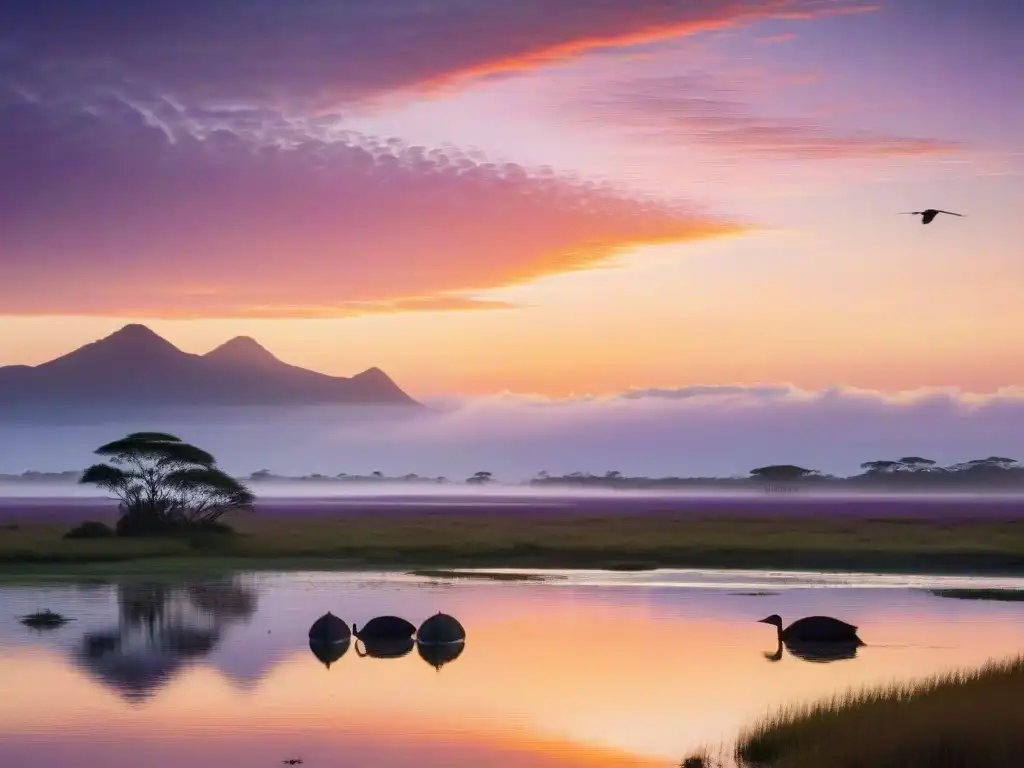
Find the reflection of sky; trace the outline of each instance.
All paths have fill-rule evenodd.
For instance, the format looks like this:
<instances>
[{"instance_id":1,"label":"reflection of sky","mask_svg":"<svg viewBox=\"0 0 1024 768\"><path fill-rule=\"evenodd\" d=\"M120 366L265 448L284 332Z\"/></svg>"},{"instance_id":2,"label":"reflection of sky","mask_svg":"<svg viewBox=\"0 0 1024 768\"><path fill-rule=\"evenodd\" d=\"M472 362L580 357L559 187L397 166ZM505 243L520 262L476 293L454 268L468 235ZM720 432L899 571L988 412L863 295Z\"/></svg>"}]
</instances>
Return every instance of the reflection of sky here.
<instances>
[{"instance_id":1,"label":"reflection of sky","mask_svg":"<svg viewBox=\"0 0 1024 768\"><path fill-rule=\"evenodd\" d=\"M299 755L313 766L315 757L340 748L370 765L397 766L424 749L440 766L457 751L502 766L629 765L623 754L664 766L701 742L721 740L769 708L784 702L817 698L847 687L917 677L1016 653L1024 640L1024 618L1019 605L942 599L921 591L897 588L789 588L774 596L746 597L731 592L773 588L771 579L746 578L740 590L626 586L610 587L493 583L451 585L332 574L265 575L255 577L260 590L257 612L249 623L226 627L221 645L140 704L131 705L69 664L69 651L84 631L110 627L117 617L110 589L5 587L0 593L4 616L0 670L10 695L0 702L0 758L18 766L55 765L77 744L88 765L122 766L130 743L146 743L162 767L194 762L197 755L218 754L232 764L254 754ZM328 609L352 623L390 612L418 623L438 609L456 615L468 629L467 647L462 657L437 672L415 654L395 660L358 659L351 650L327 671L307 650L306 632L313 619ZM774 650L773 630L755 621L777 611L787 623L803 615L830 614L859 625L866 644L856 659L825 665L805 663L787 654L779 664L767 663L761 653ZM44 605L71 615L77 620L58 632L35 635L7 619Z\"/></svg>"}]
</instances>

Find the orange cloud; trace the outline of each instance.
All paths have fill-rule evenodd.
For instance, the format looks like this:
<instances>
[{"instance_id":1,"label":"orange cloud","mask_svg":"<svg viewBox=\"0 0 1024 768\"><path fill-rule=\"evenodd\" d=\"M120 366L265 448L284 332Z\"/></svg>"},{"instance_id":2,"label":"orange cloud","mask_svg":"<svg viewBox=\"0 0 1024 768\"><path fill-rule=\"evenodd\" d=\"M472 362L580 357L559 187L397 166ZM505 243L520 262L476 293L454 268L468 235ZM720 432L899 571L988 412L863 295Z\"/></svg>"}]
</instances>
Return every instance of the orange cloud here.
<instances>
[{"instance_id":1,"label":"orange cloud","mask_svg":"<svg viewBox=\"0 0 1024 768\"><path fill-rule=\"evenodd\" d=\"M528 71L544 66L564 62L596 50L629 47L718 30L761 19L807 20L822 17L877 12L882 6L857 2L820 3L813 0L766 0L762 2L739 4L724 4L709 8L707 4L693 4L687 12L681 12L679 7L671 4L662 4L662 14L633 12L624 4L620 12L604 11L609 17L618 13L618 23L599 32L545 45L541 44L513 55L482 62L419 83L418 87L426 89L439 88L471 79ZM690 17L679 19L681 13Z\"/></svg>"}]
</instances>

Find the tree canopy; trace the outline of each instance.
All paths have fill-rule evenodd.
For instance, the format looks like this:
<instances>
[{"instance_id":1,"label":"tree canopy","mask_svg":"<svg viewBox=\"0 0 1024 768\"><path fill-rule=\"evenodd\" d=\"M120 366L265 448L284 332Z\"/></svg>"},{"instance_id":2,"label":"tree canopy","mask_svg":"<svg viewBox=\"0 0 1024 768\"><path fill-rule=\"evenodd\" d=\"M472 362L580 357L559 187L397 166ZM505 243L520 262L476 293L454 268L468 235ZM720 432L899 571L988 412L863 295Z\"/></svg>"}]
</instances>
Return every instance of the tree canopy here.
<instances>
[{"instance_id":1,"label":"tree canopy","mask_svg":"<svg viewBox=\"0 0 1024 768\"><path fill-rule=\"evenodd\" d=\"M770 482L788 482L802 479L809 476L819 474L816 470L804 468L796 465L772 465L756 468L750 471L750 475L758 479Z\"/></svg>"},{"instance_id":2,"label":"tree canopy","mask_svg":"<svg viewBox=\"0 0 1024 768\"><path fill-rule=\"evenodd\" d=\"M213 455L170 434L157 432L136 432L97 448L94 453L108 459L108 463L93 464L83 474L80 483L98 486L118 496L121 516L117 529L120 534L158 533L182 528L213 525L229 511L251 511L254 497L247 487L217 467Z\"/></svg>"}]
</instances>

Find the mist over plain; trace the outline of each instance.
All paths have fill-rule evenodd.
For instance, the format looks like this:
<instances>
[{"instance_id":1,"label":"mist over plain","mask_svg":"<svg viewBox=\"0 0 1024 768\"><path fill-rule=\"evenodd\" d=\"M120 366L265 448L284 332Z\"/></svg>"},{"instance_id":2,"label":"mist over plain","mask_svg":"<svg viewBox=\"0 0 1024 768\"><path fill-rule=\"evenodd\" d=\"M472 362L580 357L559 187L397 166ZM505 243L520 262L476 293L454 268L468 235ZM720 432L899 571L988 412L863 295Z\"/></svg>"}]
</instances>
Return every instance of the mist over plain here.
<instances>
[{"instance_id":1,"label":"mist over plain","mask_svg":"<svg viewBox=\"0 0 1024 768\"><path fill-rule=\"evenodd\" d=\"M476 471L490 471L499 480L518 483L544 471L554 474L615 471L632 476L743 476L753 467L774 463L793 463L838 475L855 474L861 461L920 454L944 464L993 455L1020 458L1024 447L1024 393L1015 389L981 397L952 390L928 390L889 396L869 391L837 388L810 392L783 385L758 386L694 386L675 389L634 390L608 397L583 397L560 400L509 394L482 398L436 400L415 414L403 409L345 407L164 409L159 411L26 413L1 421L0 473L78 470L95 461L91 451L103 443L135 430L166 430L213 452L223 469L242 476L264 468L277 475L368 475L376 471L391 478L415 473L460 482Z\"/></svg>"}]
</instances>

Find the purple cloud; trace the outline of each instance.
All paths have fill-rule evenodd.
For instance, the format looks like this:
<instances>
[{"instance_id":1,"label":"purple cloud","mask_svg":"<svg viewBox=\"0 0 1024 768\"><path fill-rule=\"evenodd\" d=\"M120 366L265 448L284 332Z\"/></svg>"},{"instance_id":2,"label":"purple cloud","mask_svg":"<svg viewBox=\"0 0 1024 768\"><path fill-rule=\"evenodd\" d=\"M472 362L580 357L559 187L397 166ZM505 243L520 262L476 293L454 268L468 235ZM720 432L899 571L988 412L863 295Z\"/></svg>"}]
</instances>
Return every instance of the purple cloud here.
<instances>
[{"instance_id":1,"label":"purple cloud","mask_svg":"<svg viewBox=\"0 0 1024 768\"><path fill-rule=\"evenodd\" d=\"M0 304L6 314L80 314L135 317L288 316L338 316L366 312L507 307L473 298L474 292L588 266L634 243L690 240L740 231L737 225L686 206L628 197L604 186L512 164L495 164L473 159L455 149L430 149L338 131L330 121L290 119L268 110L210 111L111 96L86 108L28 100L11 93L0 105L0 227L2 234Z\"/></svg>"},{"instance_id":2,"label":"purple cloud","mask_svg":"<svg viewBox=\"0 0 1024 768\"><path fill-rule=\"evenodd\" d=\"M339 105L401 89L526 68L593 50L703 31L762 18L801 18L874 9L866 4L844 0L630 0L449 0L443 3L414 0L180 0L37 0L0 4L0 68L9 84L34 92L55 89L63 94L118 88L170 97L185 103Z\"/></svg>"}]
</instances>

